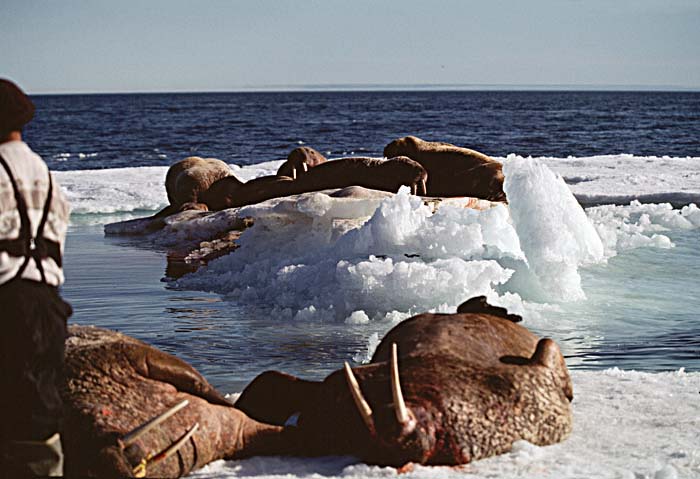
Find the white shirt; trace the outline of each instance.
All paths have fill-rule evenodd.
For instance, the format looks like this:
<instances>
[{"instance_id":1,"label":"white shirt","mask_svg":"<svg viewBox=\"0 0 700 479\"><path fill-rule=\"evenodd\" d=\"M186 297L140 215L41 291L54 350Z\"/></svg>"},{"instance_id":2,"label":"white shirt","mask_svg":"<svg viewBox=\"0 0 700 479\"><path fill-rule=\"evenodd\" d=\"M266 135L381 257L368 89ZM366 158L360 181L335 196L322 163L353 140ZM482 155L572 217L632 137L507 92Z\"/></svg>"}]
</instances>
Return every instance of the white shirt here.
<instances>
[{"instance_id":1,"label":"white shirt","mask_svg":"<svg viewBox=\"0 0 700 479\"><path fill-rule=\"evenodd\" d=\"M27 206L32 236L35 237L42 215L48 193L49 183L48 179L49 169L38 154L34 153L23 141L11 141L0 144L0 153L7 163ZM21 223L12 185L4 168L0 164L0 240L11 240L19 238ZM70 212L70 207L58 184L54 179L51 205L43 233L44 238L60 243L62 255ZM6 251L0 251L0 285L14 278L26 258L10 256ZM42 262L47 284L58 286L64 282L63 270L50 258L44 258ZM21 276L21 278L41 282L41 274L32 258Z\"/></svg>"}]
</instances>

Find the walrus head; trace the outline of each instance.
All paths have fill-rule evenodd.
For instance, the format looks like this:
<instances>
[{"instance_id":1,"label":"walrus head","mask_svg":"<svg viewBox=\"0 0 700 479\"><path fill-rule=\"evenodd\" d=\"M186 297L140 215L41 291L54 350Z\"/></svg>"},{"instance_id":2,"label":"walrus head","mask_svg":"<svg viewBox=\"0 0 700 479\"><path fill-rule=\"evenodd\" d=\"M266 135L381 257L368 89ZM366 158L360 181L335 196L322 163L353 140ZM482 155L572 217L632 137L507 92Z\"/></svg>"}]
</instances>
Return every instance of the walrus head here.
<instances>
[{"instance_id":1,"label":"walrus head","mask_svg":"<svg viewBox=\"0 0 700 479\"><path fill-rule=\"evenodd\" d=\"M330 375L322 382L302 380L293 376L275 371L266 372L257 377L242 393L235 406L254 419L280 425L294 425L288 430L295 430L300 448L295 454L310 455L353 454L370 463L383 465L400 466L410 462L427 463L437 446L434 408L412 399L404 400L400 379L396 351L390 361L351 368L348 364Z\"/></svg>"},{"instance_id":2,"label":"walrus head","mask_svg":"<svg viewBox=\"0 0 700 479\"><path fill-rule=\"evenodd\" d=\"M437 446L436 427L436 420L433 409L421 401L406 401L403 394L399 370L397 346L393 342L390 361L377 364L375 374L377 378L366 377L362 384L366 390L391 390L391 397L384 396L371 407L365 398L353 371L346 362L343 372L354 403L366 427L366 440L369 445L363 457L370 461L378 464L399 466L412 462L424 464L429 461Z\"/></svg>"},{"instance_id":3,"label":"walrus head","mask_svg":"<svg viewBox=\"0 0 700 479\"><path fill-rule=\"evenodd\" d=\"M401 185L410 186L412 194L424 196L427 194L426 187L428 176L427 171L417 162L405 156L398 156L390 159L379 164L379 170L378 175L381 175L385 181L394 179L396 182L392 191L397 191Z\"/></svg>"},{"instance_id":4,"label":"walrus head","mask_svg":"<svg viewBox=\"0 0 700 479\"><path fill-rule=\"evenodd\" d=\"M420 138L413 136L407 136L392 141L384 148L383 153L386 158L391 158L401 156L406 156L413 158L417 150L418 145L423 142Z\"/></svg>"},{"instance_id":5,"label":"walrus head","mask_svg":"<svg viewBox=\"0 0 700 479\"><path fill-rule=\"evenodd\" d=\"M244 183L232 175L220 179L215 182L205 191L200 196L201 201L206 204L211 211L218 211L232 207L234 199L238 191Z\"/></svg>"},{"instance_id":6,"label":"walrus head","mask_svg":"<svg viewBox=\"0 0 700 479\"><path fill-rule=\"evenodd\" d=\"M293 150L288 156L286 161L281 165L276 174L278 176L285 176L294 179L304 175L309 169L327 161L327 160L320 152L308 147L300 147Z\"/></svg>"},{"instance_id":7,"label":"walrus head","mask_svg":"<svg viewBox=\"0 0 700 479\"><path fill-rule=\"evenodd\" d=\"M268 372L253 381L243 392L235 406L258 420L282 424L296 424L297 441L305 455L351 454L371 464L400 467L408 463L436 465L456 465L509 451L515 440L524 439L534 444L545 445L563 440L571 431L572 416L570 403L573 391L564 359L556 343L550 339L540 339L515 322L519 317L489 304L482 298L474 298L461 306L458 314L421 314L403 321L387 333L377 348L369 364L351 368L347 364L321 382L305 381L278 372ZM276 391L284 391L287 405L264 400Z\"/></svg>"},{"instance_id":8,"label":"walrus head","mask_svg":"<svg viewBox=\"0 0 700 479\"><path fill-rule=\"evenodd\" d=\"M458 358L403 354L397 359L397 344L392 342L389 362L380 362L354 369L355 374L346 366L345 375L358 415L362 417L366 431L353 447L365 461L381 465L400 467L408 463L453 465L465 463L509 450L514 439L522 438L539 445L550 444L566 437L571 431L570 402L573 398L573 388L561 351L553 340L545 338L538 341L533 354L525 356L516 355L496 357L498 366L478 368L461 363ZM524 415L530 423L522 429L519 423ZM494 415L510 416L510 420L494 420ZM392 392L387 398L386 389Z\"/></svg>"},{"instance_id":9,"label":"walrus head","mask_svg":"<svg viewBox=\"0 0 700 479\"><path fill-rule=\"evenodd\" d=\"M503 188L504 182L504 177L501 164L496 162L479 165L470 171L472 180L470 186L475 196L492 201L503 202L507 202L507 198Z\"/></svg>"}]
</instances>

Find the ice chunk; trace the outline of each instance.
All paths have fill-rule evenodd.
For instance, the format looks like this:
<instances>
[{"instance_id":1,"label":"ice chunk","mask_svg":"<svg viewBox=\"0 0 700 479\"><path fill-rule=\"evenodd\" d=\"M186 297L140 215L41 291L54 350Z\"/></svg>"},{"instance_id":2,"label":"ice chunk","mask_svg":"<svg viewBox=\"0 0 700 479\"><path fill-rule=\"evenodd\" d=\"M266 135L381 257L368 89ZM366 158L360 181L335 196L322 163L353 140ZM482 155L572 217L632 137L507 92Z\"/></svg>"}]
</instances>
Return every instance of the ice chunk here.
<instances>
[{"instance_id":1,"label":"ice chunk","mask_svg":"<svg viewBox=\"0 0 700 479\"><path fill-rule=\"evenodd\" d=\"M440 203L436 211L403 187L397 194L368 194L359 187L340 193L319 192L272 200L247 207L180 221L175 217L155 241L162 243L190 241L230 226L233 217L253 217L256 225L240 235L238 251L210 263L207 268L176 282L179 287L216 291L237 302L286 313L274 316L302 321L337 320L400 321L410 315L426 311L453 312L458 304L475 295L486 295L492 304L501 304L526 318L543 310L541 304L585 298L578 269L600 262L622 250L644 246L663 248L673 247L664 231L696 227L700 212L694 205L676 211L668 205L643 205L637 201L627 206L602 206L583 211L562 179L537 160L513 157L506 160L504 167L509 205L497 204L484 210L468 209L469 200L452 199Z\"/></svg>"},{"instance_id":2,"label":"ice chunk","mask_svg":"<svg viewBox=\"0 0 700 479\"><path fill-rule=\"evenodd\" d=\"M511 156L504 164L505 183L504 188L508 197L512 220L519 237L521 246L531 270L537 278L542 288L556 300L581 299L586 297L581 287L578 265L598 262L603 259L604 248L599 235L561 177L556 175L536 159Z\"/></svg>"},{"instance_id":3,"label":"ice chunk","mask_svg":"<svg viewBox=\"0 0 700 479\"><path fill-rule=\"evenodd\" d=\"M361 309L368 318L381 318L390 313L409 314L429 310L452 311L463 301L474 295L487 294L498 297L494 287L507 281L512 273L490 257L522 257L516 233L508 221L507 209L503 206L482 215L459 204L447 205L435 214L417 197L410 195L408 189L388 198L333 198L323 193L317 193L273 201L241 209L237 215L255 217L255 226L240 236L240 247L235 253L212 262L207 269L179 280L180 287L214 290L240 301L264 304L271 308L291 308L296 320L315 320L332 317L342 321Z\"/></svg>"},{"instance_id":4,"label":"ice chunk","mask_svg":"<svg viewBox=\"0 0 700 479\"><path fill-rule=\"evenodd\" d=\"M366 313L361 310L354 312L347 317L345 321L346 324L367 324L370 320Z\"/></svg>"}]
</instances>

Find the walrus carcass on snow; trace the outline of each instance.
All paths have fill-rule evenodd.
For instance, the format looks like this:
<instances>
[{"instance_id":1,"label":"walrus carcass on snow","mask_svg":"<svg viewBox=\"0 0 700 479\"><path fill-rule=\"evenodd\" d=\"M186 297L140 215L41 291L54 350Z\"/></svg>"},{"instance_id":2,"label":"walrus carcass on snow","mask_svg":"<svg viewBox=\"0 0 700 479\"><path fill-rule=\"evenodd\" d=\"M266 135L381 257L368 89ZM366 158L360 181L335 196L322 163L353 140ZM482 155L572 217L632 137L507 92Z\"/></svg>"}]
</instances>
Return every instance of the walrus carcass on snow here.
<instances>
[{"instance_id":1,"label":"walrus carcass on snow","mask_svg":"<svg viewBox=\"0 0 700 479\"><path fill-rule=\"evenodd\" d=\"M66 344L66 386L63 392L65 411L63 442L66 459L66 473L72 477L178 477L219 458L241 458L256 455L289 453L283 427L258 423L235 408L186 362L123 334L94 327L71 326Z\"/></svg>"},{"instance_id":2,"label":"walrus carcass on snow","mask_svg":"<svg viewBox=\"0 0 700 479\"><path fill-rule=\"evenodd\" d=\"M513 321L521 319L503 309L488 305L482 296L464 303L456 314L422 314L406 320L387 333L368 365L336 371L321 382L304 380L274 371L263 373L246 388L236 403L239 408L257 420L273 423L296 422L298 442L305 444L305 454L350 454L372 464L400 466L410 462L437 465L457 465L509 451L514 441L523 439L537 445L554 444L568 437L572 426L572 385L562 354L552 339L541 339Z\"/></svg>"}]
</instances>

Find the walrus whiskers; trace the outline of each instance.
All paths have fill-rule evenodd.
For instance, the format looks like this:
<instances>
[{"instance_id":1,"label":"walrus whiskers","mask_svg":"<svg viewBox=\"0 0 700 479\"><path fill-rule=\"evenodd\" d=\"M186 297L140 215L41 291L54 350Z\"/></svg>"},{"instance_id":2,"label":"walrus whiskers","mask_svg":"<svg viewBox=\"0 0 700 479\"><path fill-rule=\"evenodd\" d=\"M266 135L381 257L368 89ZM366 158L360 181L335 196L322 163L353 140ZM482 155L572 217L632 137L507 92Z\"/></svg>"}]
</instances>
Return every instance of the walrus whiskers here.
<instances>
[{"instance_id":1,"label":"walrus whiskers","mask_svg":"<svg viewBox=\"0 0 700 479\"><path fill-rule=\"evenodd\" d=\"M149 455L140 461L139 464L132 469L135 478L145 477L147 473L147 467L150 465L154 465L166 459L179 450L192 436L199 429L199 423L197 422L192 426L176 441L166 448L155 455Z\"/></svg>"},{"instance_id":2,"label":"walrus whiskers","mask_svg":"<svg viewBox=\"0 0 700 479\"><path fill-rule=\"evenodd\" d=\"M353 399L365 424L371 433L375 432L374 422L372 416L372 411L369 405L363 396L358 383L348 363L344 362L344 367L346 379Z\"/></svg>"},{"instance_id":3,"label":"walrus whiskers","mask_svg":"<svg viewBox=\"0 0 700 479\"><path fill-rule=\"evenodd\" d=\"M411 429L415 425L415 421L413 421L404 400L400 385L397 355L397 347L396 343L392 343L391 358L390 366L391 370L391 381L393 402L397 421L406 429Z\"/></svg>"},{"instance_id":4,"label":"walrus whiskers","mask_svg":"<svg viewBox=\"0 0 700 479\"><path fill-rule=\"evenodd\" d=\"M189 404L189 400L185 399L170 408L161 414L142 424L123 436L121 439L122 448L125 449L149 431L156 427Z\"/></svg>"}]
</instances>

